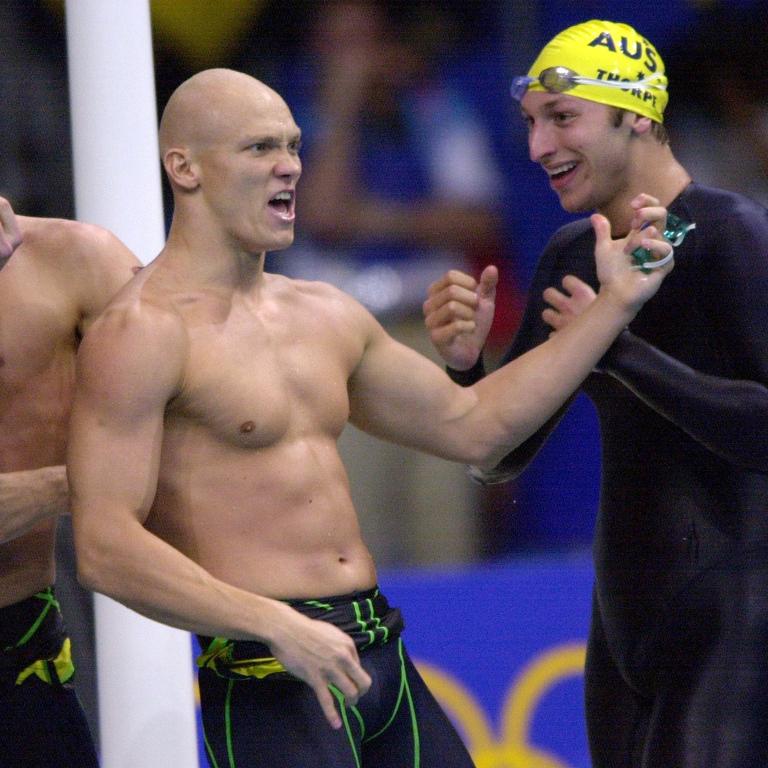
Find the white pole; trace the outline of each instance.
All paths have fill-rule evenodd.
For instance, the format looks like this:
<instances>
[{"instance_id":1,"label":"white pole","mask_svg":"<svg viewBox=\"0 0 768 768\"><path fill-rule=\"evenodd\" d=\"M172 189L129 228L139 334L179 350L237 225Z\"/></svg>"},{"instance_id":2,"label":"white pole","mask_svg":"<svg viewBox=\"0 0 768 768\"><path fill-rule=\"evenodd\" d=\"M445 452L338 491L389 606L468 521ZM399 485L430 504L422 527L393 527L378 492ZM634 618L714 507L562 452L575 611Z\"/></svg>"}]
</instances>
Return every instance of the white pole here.
<instances>
[{"instance_id":1,"label":"white pole","mask_svg":"<svg viewBox=\"0 0 768 768\"><path fill-rule=\"evenodd\" d=\"M163 246L164 231L149 4L148 0L66 0L66 16L76 211L78 219L104 226L121 238L146 264ZM190 635L153 622L101 595L95 595L95 611L101 754L103 768L157 768L164 766L190 768L198 764Z\"/></svg>"}]
</instances>

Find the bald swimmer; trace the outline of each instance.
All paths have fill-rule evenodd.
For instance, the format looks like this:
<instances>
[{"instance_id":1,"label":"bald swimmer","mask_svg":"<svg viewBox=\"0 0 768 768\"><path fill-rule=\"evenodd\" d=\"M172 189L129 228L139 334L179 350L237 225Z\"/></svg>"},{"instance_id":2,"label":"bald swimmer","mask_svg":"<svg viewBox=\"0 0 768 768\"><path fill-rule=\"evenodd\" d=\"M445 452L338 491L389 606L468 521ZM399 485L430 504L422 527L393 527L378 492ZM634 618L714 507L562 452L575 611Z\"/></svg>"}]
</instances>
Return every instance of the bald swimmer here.
<instances>
[{"instance_id":1,"label":"bald swimmer","mask_svg":"<svg viewBox=\"0 0 768 768\"><path fill-rule=\"evenodd\" d=\"M184 82L170 98L160 123L161 152L176 206L166 248L114 300L82 344L69 454L76 544L82 582L157 620L196 632L201 638L200 683L204 728L211 765L272 766L471 766L470 756L412 665L401 639L402 618L380 591L372 558L362 539L336 441L348 421L377 436L455 460L491 465L547 418L569 394L662 281L669 267L646 274L632 269L628 252L641 241L660 258L670 250L652 227L626 241L612 241L605 219L595 219L602 288L591 309L553 340L469 390L457 386L433 363L394 341L359 303L330 285L291 279L264 271L265 252L285 249L293 242L301 133L282 97L262 83L234 70L207 70ZM648 219L659 219L664 209L653 208Z\"/></svg>"}]
</instances>

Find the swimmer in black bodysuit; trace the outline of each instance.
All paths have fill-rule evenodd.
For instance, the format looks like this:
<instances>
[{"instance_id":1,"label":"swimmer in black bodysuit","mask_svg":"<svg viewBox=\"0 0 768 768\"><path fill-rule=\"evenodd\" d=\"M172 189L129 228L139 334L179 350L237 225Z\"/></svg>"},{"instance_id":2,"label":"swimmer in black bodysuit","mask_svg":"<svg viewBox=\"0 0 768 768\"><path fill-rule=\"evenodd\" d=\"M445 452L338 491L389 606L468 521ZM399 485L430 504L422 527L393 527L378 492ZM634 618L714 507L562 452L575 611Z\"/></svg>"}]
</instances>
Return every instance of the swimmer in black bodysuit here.
<instances>
[{"instance_id":1,"label":"swimmer in black bodysuit","mask_svg":"<svg viewBox=\"0 0 768 768\"><path fill-rule=\"evenodd\" d=\"M651 193L674 214L696 226L675 249L676 270L620 337L582 387L596 405L603 442L600 506L594 544L596 584L586 669L586 706L590 747L596 768L762 768L768 764L768 466L768 211L742 196L692 183L666 144L658 110L631 111L632 92L581 85L558 94L535 85L522 96L522 110L529 123L531 157L547 169L564 208L573 212L597 209L610 217L617 233L629 225L633 195ZM594 243L587 220L563 226L551 239L539 262L522 325L504 361L513 359L543 341L589 303L595 275L590 256ZM494 268L486 268L478 288L469 276L447 276L434 285L424 310L434 339L447 359L462 369L453 376L466 384L484 375L479 354L492 310ZM625 25L591 21L562 32L543 50L528 76L559 64L588 77L598 77L595 67L623 73L625 51L647 47L657 72L664 71L656 50ZM521 473L561 419L566 407L482 480L499 481ZM465 297L461 311L445 309L449 285ZM456 319L478 325L457 345Z\"/></svg>"}]
</instances>

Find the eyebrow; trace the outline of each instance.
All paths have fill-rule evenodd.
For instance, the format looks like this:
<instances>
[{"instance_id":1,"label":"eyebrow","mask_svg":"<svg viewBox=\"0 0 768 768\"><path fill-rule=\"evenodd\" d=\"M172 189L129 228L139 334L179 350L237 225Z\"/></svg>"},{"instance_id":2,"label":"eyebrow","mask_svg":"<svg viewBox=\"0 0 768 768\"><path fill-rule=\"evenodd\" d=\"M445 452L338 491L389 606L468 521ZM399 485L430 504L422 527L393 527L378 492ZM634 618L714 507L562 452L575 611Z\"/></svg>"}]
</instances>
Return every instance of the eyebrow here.
<instances>
[{"instance_id":1,"label":"eyebrow","mask_svg":"<svg viewBox=\"0 0 768 768\"><path fill-rule=\"evenodd\" d=\"M553 98L543 104L543 108L553 112L563 108L563 106L568 107L572 104L571 100L568 96L561 94L553 94Z\"/></svg>"},{"instance_id":2,"label":"eyebrow","mask_svg":"<svg viewBox=\"0 0 768 768\"><path fill-rule=\"evenodd\" d=\"M243 146L249 146L256 143L262 143L274 146L275 145L280 145L283 141L282 137L272 134L252 134L243 140ZM286 143L289 144L301 141L301 131L297 131L296 133L290 135L285 138Z\"/></svg>"},{"instance_id":3,"label":"eyebrow","mask_svg":"<svg viewBox=\"0 0 768 768\"><path fill-rule=\"evenodd\" d=\"M552 98L541 105L539 109L546 114L550 114L565 110L572 110L576 106L573 101L573 97L569 97L563 94L552 94ZM524 117L529 117L530 113L526 112L521 105L521 111Z\"/></svg>"}]
</instances>

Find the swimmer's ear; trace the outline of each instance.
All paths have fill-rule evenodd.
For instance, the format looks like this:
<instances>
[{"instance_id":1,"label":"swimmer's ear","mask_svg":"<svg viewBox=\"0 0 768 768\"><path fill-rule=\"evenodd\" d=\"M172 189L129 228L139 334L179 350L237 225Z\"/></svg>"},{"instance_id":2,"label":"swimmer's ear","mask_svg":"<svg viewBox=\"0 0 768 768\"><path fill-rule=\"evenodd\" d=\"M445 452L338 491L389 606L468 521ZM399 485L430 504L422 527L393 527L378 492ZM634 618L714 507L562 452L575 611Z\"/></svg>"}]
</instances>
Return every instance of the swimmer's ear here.
<instances>
[{"instance_id":1,"label":"swimmer's ear","mask_svg":"<svg viewBox=\"0 0 768 768\"><path fill-rule=\"evenodd\" d=\"M198 175L198 169L197 164L193 162L187 149L173 147L167 150L164 155L163 160L163 164L170 183L174 187L188 191L192 191L198 187L200 183Z\"/></svg>"},{"instance_id":2,"label":"swimmer's ear","mask_svg":"<svg viewBox=\"0 0 768 768\"><path fill-rule=\"evenodd\" d=\"M640 135L648 133L651 131L653 121L648 117L632 113L633 117L631 125L632 134Z\"/></svg>"}]
</instances>

